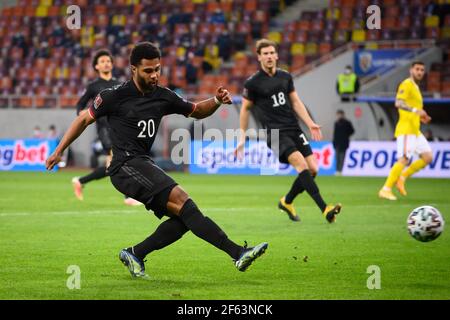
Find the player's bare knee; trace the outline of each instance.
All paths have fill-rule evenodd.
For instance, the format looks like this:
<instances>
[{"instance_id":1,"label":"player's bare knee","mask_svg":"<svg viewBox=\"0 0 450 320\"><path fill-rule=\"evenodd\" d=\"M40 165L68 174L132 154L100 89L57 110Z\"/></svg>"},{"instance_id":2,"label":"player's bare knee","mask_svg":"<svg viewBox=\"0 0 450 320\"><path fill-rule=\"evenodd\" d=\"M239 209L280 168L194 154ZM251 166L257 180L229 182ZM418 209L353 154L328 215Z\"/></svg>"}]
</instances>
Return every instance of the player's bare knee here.
<instances>
[{"instance_id":1,"label":"player's bare knee","mask_svg":"<svg viewBox=\"0 0 450 320\"><path fill-rule=\"evenodd\" d=\"M428 164L430 164L432 161L432 153L425 153L421 155L422 160L426 162Z\"/></svg>"},{"instance_id":2,"label":"player's bare knee","mask_svg":"<svg viewBox=\"0 0 450 320\"><path fill-rule=\"evenodd\" d=\"M311 174L311 176L315 177L316 175L317 177L318 171L318 167L316 166L309 166L309 170Z\"/></svg>"},{"instance_id":3,"label":"player's bare knee","mask_svg":"<svg viewBox=\"0 0 450 320\"><path fill-rule=\"evenodd\" d=\"M307 162L305 162L299 161L301 162L298 162L294 165L293 165L297 172L299 173L305 170L308 170L309 169L306 163Z\"/></svg>"},{"instance_id":4,"label":"player's bare knee","mask_svg":"<svg viewBox=\"0 0 450 320\"><path fill-rule=\"evenodd\" d=\"M404 157L400 157L398 160L398 162L404 165L407 165L409 161L409 159L407 157L403 156Z\"/></svg>"},{"instance_id":5,"label":"player's bare knee","mask_svg":"<svg viewBox=\"0 0 450 320\"><path fill-rule=\"evenodd\" d=\"M176 215L179 216L181 211L181 210L186 202L189 198L189 196L180 186L176 186L170 192L168 201L167 208L171 213Z\"/></svg>"}]
</instances>

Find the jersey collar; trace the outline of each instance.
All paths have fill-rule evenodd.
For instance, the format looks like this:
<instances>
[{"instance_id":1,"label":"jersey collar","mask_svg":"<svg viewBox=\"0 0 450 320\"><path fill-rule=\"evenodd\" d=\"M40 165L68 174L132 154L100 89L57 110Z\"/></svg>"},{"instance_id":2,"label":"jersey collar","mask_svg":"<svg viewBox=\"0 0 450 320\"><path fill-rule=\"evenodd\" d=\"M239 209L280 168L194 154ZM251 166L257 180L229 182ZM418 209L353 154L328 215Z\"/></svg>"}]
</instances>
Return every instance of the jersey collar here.
<instances>
[{"instance_id":1,"label":"jersey collar","mask_svg":"<svg viewBox=\"0 0 450 320\"><path fill-rule=\"evenodd\" d=\"M273 76L272 76L268 73L261 67L260 68L260 72L266 76L270 77L271 78L276 76L278 72L278 68L277 67Z\"/></svg>"},{"instance_id":2,"label":"jersey collar","mask_svg":"<svg viewBox=\"0 0 450 320\"><path fill-rule=\"evenodd\" d=\"M136 84L135 84L133 79L130 79L129 81L132 92L136 94L136 95L143 96L147 97L153 95L156 91L158 86L155 87L151 92L143 93L137 88Z\"/></svg>"}]
</instances>

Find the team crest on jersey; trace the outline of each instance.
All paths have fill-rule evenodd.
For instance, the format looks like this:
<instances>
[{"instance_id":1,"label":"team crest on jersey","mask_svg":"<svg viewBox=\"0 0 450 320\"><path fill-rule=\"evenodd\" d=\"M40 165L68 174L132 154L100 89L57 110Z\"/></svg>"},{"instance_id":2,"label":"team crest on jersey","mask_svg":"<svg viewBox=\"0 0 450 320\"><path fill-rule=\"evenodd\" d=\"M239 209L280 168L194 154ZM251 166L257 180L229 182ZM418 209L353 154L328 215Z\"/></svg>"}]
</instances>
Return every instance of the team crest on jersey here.
<instances>
[{"instance_id":1,"label":"team crest on jersey","mask_svg":"<svg viewBox=\"0 0 450 320\"><path fill-rule=\"evenodd\" d=\"M96 109L101 105L102 101L101 95L99 93L95 99L93 104L95 109Z\"/></svg>"}]
</instances>

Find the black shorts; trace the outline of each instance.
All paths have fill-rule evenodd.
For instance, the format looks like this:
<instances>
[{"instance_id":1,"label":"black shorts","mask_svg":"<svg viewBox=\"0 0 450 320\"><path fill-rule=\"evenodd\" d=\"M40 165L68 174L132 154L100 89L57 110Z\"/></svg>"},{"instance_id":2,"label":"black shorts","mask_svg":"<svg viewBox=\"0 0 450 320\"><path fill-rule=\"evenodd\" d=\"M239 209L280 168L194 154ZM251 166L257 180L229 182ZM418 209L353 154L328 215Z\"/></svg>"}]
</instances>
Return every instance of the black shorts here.
<instances>
[{"instance_id":1,"label":"black shorts","mask_svg":"<svg viewBox=\"0 0 450 320\"><path fill-rule=\"evenodd\" d=\"M313 154L310 144L302 130L290 130L286 131L279 131L279 144L275 141L271 141L271 136L269 133L267 143L269 147L277 154L280 162L283 163L288 163L288 159L289 155L298 150L305 158Z\"/></svg>"},{"instance_id":2,"label":"black shorts","mask_svg":"<svg viewBox=\"0 0 450 320\"><path fill-rule=\"evenodd\" d=\"M150 157L143 156L137 157L127 161L117 170L110 177L112 183L116 189L128 197L138 200L145 205L147 210L152 210L156 216L160 219L167 214L167 204L170 192L177 184L177 183L160 168L156 165Z\"/></svg>"},{"instance_id":3,"label":"black shorts","mask_svg":"<svg viewBox=\"0 0 450 320\"><path fill-rule=\"evenodd\" d=\"M109 154L112 148L112 142L110 136L110 132L108 127L99 127L97 131L98 131L98 137L102 145L105 154Z\"/></svg>"}]
</instances>

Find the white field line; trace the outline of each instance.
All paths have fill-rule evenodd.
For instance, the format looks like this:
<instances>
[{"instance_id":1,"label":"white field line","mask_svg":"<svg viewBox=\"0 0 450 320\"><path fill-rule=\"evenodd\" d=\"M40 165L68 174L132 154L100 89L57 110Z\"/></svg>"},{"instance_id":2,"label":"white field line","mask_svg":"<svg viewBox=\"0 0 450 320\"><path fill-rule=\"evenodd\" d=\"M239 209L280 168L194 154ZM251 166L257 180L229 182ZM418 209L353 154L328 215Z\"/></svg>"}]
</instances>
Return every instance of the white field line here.
<instances>
[{"instance_id":1,"label":"white field line","mask_svg":"<svg viewBox=\"0 0 450 320\"><path fill-rule=\"evenodd\" d=\"M140 214L146 210L143 207L142 210L129 210L125 209L121 210L90 210L68 211L57 211L41 212L37 215L84 215L109 214ZM202 211L207 212L219 212L242 211L248 210L263 211L271 211L278 210L278 208L274 206L275 207L264 207L260 208L256 207L208 207L201 208ZM343 210L353 208L357 209L382 208L387 208L392 207L392 205L384 204L378 205L351 205L345 206L344 204ZM0 217L21 216L29 216L37 213L31 212L7 212L5 213L0 213ZM407 207L414 208L416 205L408 204L397 204L396 207ZM316 206L310 206L299 206L299 208L304 208L309 209L316 208ZM436 206L436 204L431 203L430 206Z\"/></svg>"}]
</instances>

